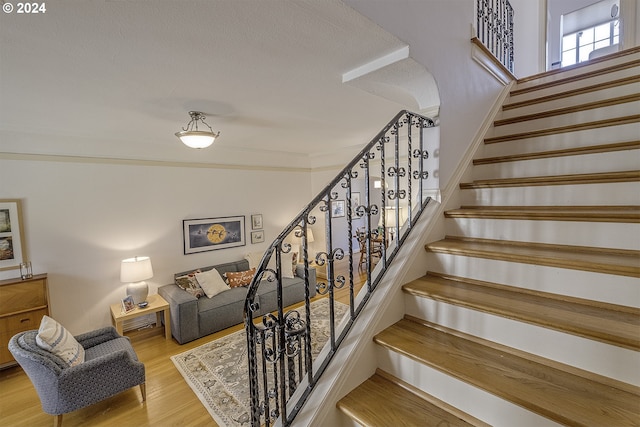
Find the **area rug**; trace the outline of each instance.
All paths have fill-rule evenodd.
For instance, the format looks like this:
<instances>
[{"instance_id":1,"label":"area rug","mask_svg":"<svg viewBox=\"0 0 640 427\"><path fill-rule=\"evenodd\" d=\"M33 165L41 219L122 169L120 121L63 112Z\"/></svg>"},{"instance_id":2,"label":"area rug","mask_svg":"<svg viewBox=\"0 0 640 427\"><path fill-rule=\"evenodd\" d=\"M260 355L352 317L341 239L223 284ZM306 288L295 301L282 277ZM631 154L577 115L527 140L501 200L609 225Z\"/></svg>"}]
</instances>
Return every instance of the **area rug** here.
<instances>
[{"instance_id":1,"label":"area rug","mask_svg":"<svg viewBox=\"0 0 640 427\"><path fill-rule=\"evenodd\" d=\"M179 371L219 426L224 427L250 426L250 402L245 329L180 354L170 357ZM311 303L312 349L312 356L314 360L330 337L329 326L329 300L324 298ZM336 326L349 309L347 305L335 302Z\"/></svg>"}]
</instances>

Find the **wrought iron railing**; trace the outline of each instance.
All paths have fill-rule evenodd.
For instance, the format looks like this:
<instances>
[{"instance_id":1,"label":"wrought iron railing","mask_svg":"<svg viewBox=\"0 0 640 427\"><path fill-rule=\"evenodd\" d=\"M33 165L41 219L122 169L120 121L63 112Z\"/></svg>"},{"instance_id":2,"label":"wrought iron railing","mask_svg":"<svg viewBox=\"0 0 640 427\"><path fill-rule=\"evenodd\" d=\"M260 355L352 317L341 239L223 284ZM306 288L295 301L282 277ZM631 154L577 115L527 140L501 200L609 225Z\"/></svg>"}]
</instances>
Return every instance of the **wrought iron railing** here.
<instances>
[{"instance_id":1,"label":"wrought iron railing","mask_svg":"<svg viewBox=\"0 0 640 427\"><path fill-rule=\"evenodd\" d=\"M251 426L271 426L280 416L282 425L290 425L366 303L430 199L425 183L430 176L426 168L429 153L427 149L428 129L435 126L434 120L402 110L381 131L302 211L280 234L268 248L249 287L245 307L245 324L247 335L251 416ZM305 286L304 305L296 311L283 306L285 268L291 270L290 257L295 243L300 245L297 253L301 254ZM314 275L309 273L315 268L320 273L316 287L318 294L313 300L328 298L328 318L321 319L329 326L328 341L321 353L314 358L311 339L314 321L311 311L311 295ZM260 283L269 285L277 287L278 310L258 317ZM341 300L348 300L348 309L341 319L337 314L336 292L342 293ZM365 276L366 280L360 290L358 278ZM317 242L310 242L314 228ZM295 391L302 382L306 387L301 391ZM324 233L324 243L317 237ZM354 277L356 267L359 273Z\"/></svg>"},{"instance_id":2,"label":"wrought iron railing","mask_svg":"<svg viewBox=\"0 0 640 427\"><path fill-rule=\"evenodd\" d=\"M477 20L476 27L476 36L492 53L512 74L514 70L514 33L513 9L508 0L477 0L476 7Z\"/></svg>"}]
</instances>

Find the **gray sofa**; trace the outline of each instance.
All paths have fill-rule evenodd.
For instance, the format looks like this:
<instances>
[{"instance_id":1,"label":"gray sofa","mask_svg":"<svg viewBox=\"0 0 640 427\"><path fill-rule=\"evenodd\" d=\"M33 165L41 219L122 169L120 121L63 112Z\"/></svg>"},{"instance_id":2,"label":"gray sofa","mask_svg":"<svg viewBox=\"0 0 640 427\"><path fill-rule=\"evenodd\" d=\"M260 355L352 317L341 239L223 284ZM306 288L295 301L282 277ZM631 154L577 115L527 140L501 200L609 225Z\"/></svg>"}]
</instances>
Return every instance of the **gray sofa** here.
<instances>
[{"instance_id":1,"label":"gray sofa","mask_svg":"<svg viewBox=\"0 0 640 427\"><path fill-rule=\"evenodd\" d=\"M248 287L231 288L211 298L205 296L197 298L179 287L175 283L158 287L158 293L170 304L171 333L180 345L238 324L244 322L244 306ZM295 304L304 300L304 265L297 265L295 278L283 278L283 302L284 306ZM258 316L277 310L277 282L261 281L257 294L256 300L259 304ZM249 270L249 263L247 259L238 261L200 268L202 272L215 268L221 275L227 272L239 272ZM316 269L309 268L309 288L310 296L316 296ZM175 277L183 276L193 271L177 273Z\"/></svg>"}]
</instances>

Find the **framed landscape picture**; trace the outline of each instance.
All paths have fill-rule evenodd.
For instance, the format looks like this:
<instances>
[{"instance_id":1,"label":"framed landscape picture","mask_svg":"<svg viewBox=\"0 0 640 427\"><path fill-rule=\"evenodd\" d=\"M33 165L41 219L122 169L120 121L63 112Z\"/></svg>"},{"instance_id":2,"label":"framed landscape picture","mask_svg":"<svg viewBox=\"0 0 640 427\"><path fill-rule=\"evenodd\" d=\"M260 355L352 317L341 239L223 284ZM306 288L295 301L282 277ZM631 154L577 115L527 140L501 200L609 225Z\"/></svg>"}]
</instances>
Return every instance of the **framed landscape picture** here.
<instances>
[{"instance_id":1,"label":"framed landscape picture","mask_svg":"<svg viewBox=\"0 0 640 427\"><path fill-rule=\"evenodd\" d=\"M22 220L21 203L20 199L0 199L0 270L16 269L19 268L20 264L26 260L26 248L24 238L24 232Z\"/></svg>"},{"instance_id":2,"label":"framed landscape picture","mask_svg":"<svg viewBox=\"0 0 640 427\"><path fill-rule=\"evenodd\" d=\"M254 244L264 242L265 239L263 230L260 230L256 231L252 231L251 234L251 243Z\"/></svg>"},{"instance_id":3,"label":"framed landscape picture","mask_svg":"<svg viewBox=\"0 0 640 427\"><path fill-rule=\"evenodd\" d=\"M245 228L245 216L236 216L234 217L225 217L183 220L184 255L189 254L241 246L246 245Z\"/></svg>"},{"instance_id":4,"label":"framed landscape picture","mask_svg":"<svg viewBox=\"0 0 640 427\"><path fill-rule=\"evenodd\" d=\"M355 213L358 206L360 206L361 203L360 198L360 192L353 192L351 196L352 196L352 212L354 212Z\"/></svg>"},{"instance_id":5,"label":"framed landscape picture","mask_svg":"<svg viewBox=\"0 0 640 427\"><path fill-rule=\"evenodd\" d=\"M263 228L263 219L262 214L255 214L251 215L251 220L252 230L261 229Z\"/></svg>"}]
</instances>

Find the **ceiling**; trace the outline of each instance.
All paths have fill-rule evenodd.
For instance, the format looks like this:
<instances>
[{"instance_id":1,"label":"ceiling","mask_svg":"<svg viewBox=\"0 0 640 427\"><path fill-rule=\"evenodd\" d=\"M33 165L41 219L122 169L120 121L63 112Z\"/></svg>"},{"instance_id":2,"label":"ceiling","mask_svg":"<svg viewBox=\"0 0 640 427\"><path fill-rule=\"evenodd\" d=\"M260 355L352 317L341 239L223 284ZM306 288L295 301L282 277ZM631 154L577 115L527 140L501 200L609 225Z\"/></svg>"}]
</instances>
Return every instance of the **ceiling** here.
<instances>
[{"instance_id":1,"label":"ceiling","mask_svg":"<svg viewBox=\"0 0 640 427\"><path fill-rule=\"evenodd\" d=\"M411 107L406 86L395 99L389 87L375 95L371 84L344 84L342 75L395 52L408 50L407 45L338 0L59 0L47 3L45 14L0 14L0 154L144 160L209 164L309 168L342 164L372 138L400 109ZM200 151L184 147L173 134L188 123L188 110L203 111L207 116L207 123L222 134L211 147ZM415 72L415 60L407 66Z\"/></svg>"}]
</instances>

